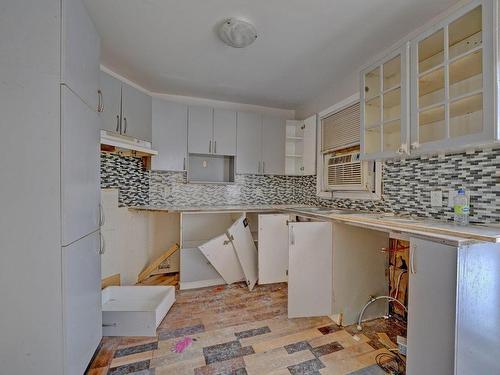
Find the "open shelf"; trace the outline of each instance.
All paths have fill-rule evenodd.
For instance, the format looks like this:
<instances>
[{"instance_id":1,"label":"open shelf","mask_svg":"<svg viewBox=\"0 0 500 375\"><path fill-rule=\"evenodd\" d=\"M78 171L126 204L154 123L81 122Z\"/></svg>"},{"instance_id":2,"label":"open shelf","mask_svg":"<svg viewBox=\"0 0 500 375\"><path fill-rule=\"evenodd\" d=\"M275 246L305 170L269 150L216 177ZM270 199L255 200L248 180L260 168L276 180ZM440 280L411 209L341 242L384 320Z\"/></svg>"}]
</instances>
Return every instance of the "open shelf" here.
<instances>
[{"instance_id":1,"label":"open shelf","mask_svg":"<svg viewBox=\"0 0 500 375\"><path fill-rule=\"evenodd\" d=\"M383 67L383 87L384 91L388 89L396 88L396 87L401 85L401 57L402 56L398 55L384 64Z\"/></svg>"},{"instance_id":2,"label":"open shelf","mask_svg":"<svg viewBox=\"0 0 500 375\"><path fill-rule=\"evenodd\" d=\"M421 73L429 70L443 63L444 61L444 30L442 29L435 33L420 42L418 46L419 66L419 72Z\"/></svg>"},{"instance_id":3,"label":"open shelf","mask_svg":"<svg viewBox=\"0 0 500 375\"><path fill-rule=\"evenodd\" d=\"M431 109L424 110L419 113L419 125L421 126L431 124L442 121L444 121L445 117L445 112L444 105L440 105L442 106L438 106Z\"/></svg>"},{"instance_id":4,"label":"open shelf","mask_svg":"<svg viewBox=\"0 0 500 375\"><path fill-rule=\"evenodd\" d=\"M482 101L482 94L479 94L467 97L466 97L450 103L450 118L467 115L475 112L482 111L483 104Z\"/></svg>"},{"instance_id":5,"label":"open shelf","mask_svg":"<svg viewBox=\"0 0 500 375\"><path fill-rule=\"evenodd\" d=\"M482 7L479 6L458 19L451 23L448 27L449 51L449 58L452 59L452 58L479 46L482 42Z\"/></svg>"}]
</instances>

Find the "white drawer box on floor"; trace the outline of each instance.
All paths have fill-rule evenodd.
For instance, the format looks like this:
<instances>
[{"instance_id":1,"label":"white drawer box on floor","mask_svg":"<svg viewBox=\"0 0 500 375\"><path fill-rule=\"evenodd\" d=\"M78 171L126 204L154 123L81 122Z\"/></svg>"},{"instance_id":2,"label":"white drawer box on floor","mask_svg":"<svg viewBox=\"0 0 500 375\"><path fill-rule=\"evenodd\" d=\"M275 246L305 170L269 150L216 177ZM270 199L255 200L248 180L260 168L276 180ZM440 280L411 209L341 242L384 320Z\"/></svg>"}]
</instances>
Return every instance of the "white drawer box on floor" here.
<instances>
[{"instance_id":1,"label":"white drawer box on floor","mask_svg":"<svg viewBox=\"0 0 500 375\"><path fill-rule=\"evenodd\" d=\"M155 336L157 328L175 301L175 287L171 286L111 286L104 289L102 292L103 336Z\"/></svg>"}]
</instances>

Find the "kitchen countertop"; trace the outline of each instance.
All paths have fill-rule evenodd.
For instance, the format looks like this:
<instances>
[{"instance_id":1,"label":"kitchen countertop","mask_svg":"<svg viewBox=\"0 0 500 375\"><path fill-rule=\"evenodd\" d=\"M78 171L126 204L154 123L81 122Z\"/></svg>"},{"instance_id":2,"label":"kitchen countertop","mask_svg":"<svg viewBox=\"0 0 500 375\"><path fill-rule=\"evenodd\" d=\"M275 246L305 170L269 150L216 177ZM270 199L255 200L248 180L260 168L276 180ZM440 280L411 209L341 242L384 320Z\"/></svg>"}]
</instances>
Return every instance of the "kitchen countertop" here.
<instances>
[{"instance_id":1,"label":"kitchen countertop","mask_svg":"<svg viewBox=\"0 0 500 375\"><path fill-rule=\"evenodd\" d=\"M253 212L274 211L278 211L297 208L310 207L306 205L227 205L223 206L141 206L129 207L129 209L134 210L157 211L177 213L186 212Z\"/></svg>"},{"instance_id":2,"label":"kitchen countertop","mask_svg":"<svg viewBox=\"0 0 500 375\"><path fill-rule=\"evenodd\" d=\"M159 211L176 213L185 212L258 212L281 211L308 217L324 219L381 230L398 232L434 238L462 243L476 241L500 243L500 227L481 225L472 225L462 226L449 222L432 219L401 216L388 213L375 213L350 211L342 214L342 210L332 213L310 210L311 206L301 205L231 205L229 206L198 206L194 207L172 206L159 207L155 206L148 206L130 207L131 210Z\"/></svg>"}]
</instances>

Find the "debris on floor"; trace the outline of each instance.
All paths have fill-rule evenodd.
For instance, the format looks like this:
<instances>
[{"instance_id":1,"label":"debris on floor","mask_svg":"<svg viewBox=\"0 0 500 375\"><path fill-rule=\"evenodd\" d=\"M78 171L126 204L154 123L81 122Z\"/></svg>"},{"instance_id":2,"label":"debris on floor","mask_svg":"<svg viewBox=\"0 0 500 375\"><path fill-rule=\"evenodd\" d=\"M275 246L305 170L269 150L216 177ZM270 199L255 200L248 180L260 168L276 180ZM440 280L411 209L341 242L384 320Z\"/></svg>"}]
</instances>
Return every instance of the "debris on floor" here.
<instances>
[{"instance_id":1,"label":"debris on floor","mask_svg":"<svg viewBox=\"0 0 500 375\"><path fill-rule=\"evenodd\" d=\"M181 340L175 343L174 347L172 348L172 352L178 353L182 353L193 343L193 339L189 337L186 337Z\"/></svg>"}]
</instances>

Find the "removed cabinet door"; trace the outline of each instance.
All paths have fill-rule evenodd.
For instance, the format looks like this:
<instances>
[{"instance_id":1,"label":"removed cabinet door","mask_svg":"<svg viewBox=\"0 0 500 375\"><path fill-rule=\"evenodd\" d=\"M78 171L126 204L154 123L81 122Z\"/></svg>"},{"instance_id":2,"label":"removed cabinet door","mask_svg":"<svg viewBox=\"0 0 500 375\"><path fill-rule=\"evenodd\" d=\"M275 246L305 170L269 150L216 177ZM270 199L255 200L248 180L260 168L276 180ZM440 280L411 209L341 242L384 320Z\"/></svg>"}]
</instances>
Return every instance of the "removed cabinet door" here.
<instances>
[{"instance_id":1,"label":"removed cabinet door","mask_svg":"<svg viewBox=\"0 0 500 375\"><path fill-rule=\"evenodd\" d=\"M188 113L188 152L198 154L208 154L213 153L214 149L213 140L213 109L208 107L189 106Z\"/></svg>"},{"instance_id":2,"label":"removed cabinet door","mask_svg":"<svg viewBox=\"0 0 500 375\"><path fill-rule=\"evenodd\" d=\"M214 109L213 118L214 118L213 125L213 148L212 153L220 155L227 155L232 156L236 155L236 118L237 116L235 111L219 109Z\"/></svg>"},{"instance_id":3,"label":"removed cabinet door","mask_svg":"<svg viewBox=\"0 0 500 375\"><path fill-rule=\"evenodd\" d=\"M289 215L283 214L263 214L258 216L258 237L259 241L258 262L259 284L266 284L283 282L287 282L288 258L289 254L288 243L288 225Z\"/></svg>"},{"instance_id":4,"label":"removed cabinet door","mask_svg":"<svg viewBox=\"0 0 500 375\"><path fill-rule=\"evenodd\" d=\"M409 274L408 313L407 366L407 375L454 374L455 348L455 327L456 305L457 275L457 247L451 246L426 240L411 238Z\"/></svg>"},{"instance_id":5,"label":"removed cabinet door","mask_svg":"<svg viewBox=\"0 0 500 375\"><path fill-rule=\"evenodd\" d=\"M289 254L288 289L288 318L302 317L325 316L331 315L332 311L332 222L298 222L289 224Z\"/></svg>"},{"instance_id":6,"label":"removed cabinet door","mask_svg":"<svg viewBox=\"0 0 500 375\"><path fill-rule=\"evenodd\" d=\"M244 273L249 290L253 290L258 278L257 251L248 223L248 219L243 216L235 222L227 231L229 238L232 242L235 251L242 269Z\"/></svg>"},{"instance_id":7,"label":"removed cabinet door","mask_svg":"<svg viewBox=\"0 0 500 375\"><path fill-rule=\"evenodd\" d=\"M151 122L152 98L148 95L133 87L123 83L122 86L122 113L123 117L122 122L122 134L142 140L149 141L151 142L152 138L151 133Z\"/></svg>"},{"instance_id":8,"label":"removed cabinet door","mask_svg":"<svg viewBox=\"0 0 500 375\"><path fill-rule=\"evenodd\" d=\"M228 285L244 279L244 274L231 242L228 238L226 234L223 234L199 246L200 251L201 251L212 265L223 278Z\"/></svg>"},{"instance_id":9,"label":"removed cabinet door","mask_svg":"<svg viewBox=\"0 0 500 375\"><path fill-rule=\"evenodd\" d=\"M286 132L286 121L282 119L273 117L263 117L262 126L262 168L261 173L269 175L283 175L285 172L285 152L286 140L285 136Z\"/></svg>"}]
</instances>

